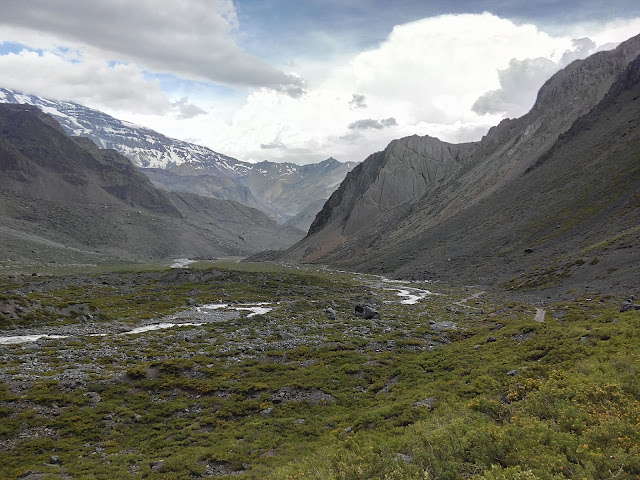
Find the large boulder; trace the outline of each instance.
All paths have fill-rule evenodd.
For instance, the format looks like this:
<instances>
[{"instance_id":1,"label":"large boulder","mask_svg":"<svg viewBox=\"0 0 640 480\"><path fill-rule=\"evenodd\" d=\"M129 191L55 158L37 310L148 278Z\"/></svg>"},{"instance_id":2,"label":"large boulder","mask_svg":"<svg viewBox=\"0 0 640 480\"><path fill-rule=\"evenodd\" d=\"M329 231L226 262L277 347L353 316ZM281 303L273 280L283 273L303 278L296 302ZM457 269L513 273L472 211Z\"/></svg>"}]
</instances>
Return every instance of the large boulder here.
<instances>
[{"instance_id":1,"label":"large boulder","mask_svg":"<svg viewBox=\"0 0 640 480\"><path fill-rule=\"evenodd\" d=\"M367 319L381 319L380 314L375 308L368 304L359 304L355 305L354 309L356 317Z\"/></svg>"}]
</instances>

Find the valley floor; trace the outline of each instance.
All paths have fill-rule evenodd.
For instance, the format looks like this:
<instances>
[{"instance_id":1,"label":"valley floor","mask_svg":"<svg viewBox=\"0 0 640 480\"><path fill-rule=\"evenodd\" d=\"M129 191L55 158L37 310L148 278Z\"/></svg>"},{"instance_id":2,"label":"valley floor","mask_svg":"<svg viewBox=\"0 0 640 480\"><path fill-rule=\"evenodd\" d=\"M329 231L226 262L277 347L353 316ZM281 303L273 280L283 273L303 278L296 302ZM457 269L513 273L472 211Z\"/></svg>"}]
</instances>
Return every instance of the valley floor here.
<instances>
[{"instance_id":1,"label":"valley floor","mask_svg":"<svg viewBox=\"0 0 640 480\"><path fill-rule=\"evenodd\" d=\"M0 281L0 477L9 479L126 478L188 479L192 478L379 479L574 479L637 478L640 474L640 311L619 312L623 298L593 293L543 304L523 294L518 301L478 288L392 281L380 277L321 269L226 261L154 266L60 268L41 274L3 273ZM356 305L367 305L380 314L365 319L354 314Z\"/></svg>"}]
</instances>

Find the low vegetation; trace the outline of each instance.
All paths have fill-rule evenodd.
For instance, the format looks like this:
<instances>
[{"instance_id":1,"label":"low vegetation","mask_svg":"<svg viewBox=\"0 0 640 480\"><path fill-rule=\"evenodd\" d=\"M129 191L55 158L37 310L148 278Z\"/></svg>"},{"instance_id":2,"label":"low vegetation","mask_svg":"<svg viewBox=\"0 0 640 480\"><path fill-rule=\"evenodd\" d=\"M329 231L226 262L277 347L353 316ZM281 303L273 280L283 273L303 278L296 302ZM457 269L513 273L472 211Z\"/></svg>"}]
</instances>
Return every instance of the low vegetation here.
<instances>
[{"instance_id":1,"label":"low vegetation","mask_svg":"<svg viewBox=\"0 0 640 480\"><path fill-rule=\"evenodd\" d=\"M416 304L402 304L396 290L407 287L375 278L321 270L306 270L265 264L201 263L179 271L161 268L5 277L1 281L1 336L82 328L76 336L0 346L0 478L189 479L193 478L300 479L581 479L638 478L640 471L640 311L619 312L621 298L592 294L545 306L545 322L535 321L536 306L476 290L435 285L409 285L435 292ZM242 312L202 324L121 336L116 328L161 320L204 303L268 303L274 310L254 317ZM359 303L373 304L382 318L355 318L353 306ZM105 333L103 337L86 336L89 327Z\"/></svg>"}]
</instances>

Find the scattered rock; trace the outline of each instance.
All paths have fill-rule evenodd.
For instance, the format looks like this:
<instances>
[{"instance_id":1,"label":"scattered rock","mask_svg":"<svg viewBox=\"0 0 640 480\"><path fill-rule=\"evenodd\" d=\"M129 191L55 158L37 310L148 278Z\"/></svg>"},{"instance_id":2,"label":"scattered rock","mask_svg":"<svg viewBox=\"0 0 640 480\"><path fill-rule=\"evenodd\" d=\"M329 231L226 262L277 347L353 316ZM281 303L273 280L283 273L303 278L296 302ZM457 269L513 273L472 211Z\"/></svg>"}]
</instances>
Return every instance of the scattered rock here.
<instances>
[{"instance_id":1,"label":"scattered rock","mask_svg":"<svg viewBox=\"0 0 640 480\"><path fill-rule=\"evenodd\" d=\"M22 476L18 477L21 480L42 480L46 477L41 473L37 473L30 470L27 470Z\"/></svg>"},{"instance_id":2,"label":"scattered rock","mask_svg":"<svg viewBox=\"0 0 640 480\"><path fill-rule=\"evenodd\" d=\"M87 393L83 395L88 398L93 405L95 405L101 402L102 400L101 396L96 392L87 392Z\"/></svg>"},{"instance_id":3,"label":"scattered rock","mask_svg":"<svg viewBox=\"0 0 640 480\"><path fill-rule=\"evenodd\" d=\"M496 338L492 336L491 336L487 338L486 343L489 343L496 342Z\"/></svg>"},{"instance_id":4,"label":"scattered rock","mask_svg":"<svg viewBox=\"0 0 640 480\"><path fill-rule=\"evenodd\" d=\"M525 254L530 254L534 252L535 251L531 248L526 248L524 251Z\"/></svg>"},{"instance_id":5,"label":"scattered rock","mask_svg":"<svg viewBox=\"0 0 640 480\"><path fill-rule=\"evenodd\" d=\"M367 319L380 319L381 317L379 312L375 308L368 304L359 304L355 305L354 309L356 317Z\"/></svg>"},{"instance_id":6,"label":"scattered rock","mask_svg":"<svg viewBox=\"0 0 640 480\"><path fill-rule=\"evenodd\" d=\"M57 465L62 463L60 460L58 456L52 455L49 460L49 463L53 465Z\"/></svg>"},{"instance_id":7,"label":"scattered rock","mask_svg":"<svg viewBox=\"0 0 640 480\"><path fill-rule=\"evenodd\" d=\"M380 391L377 392L377 394L383 393L387 393L390 391L391 387L398 384L399 382L399 377L396 375L388 380Z\"/></svg>"},{"instance_id":8,"label":"scattered rock","mask_svg":"<svg viewBox=\"0 0 640 480\"><path fill-rule=\"evenodd\" d=\"M406 463L410 463L412 461L412 457L408 455L400 453L397 453L397 454L394 459L397 462L401 461Z\"/></svg>"},{"instance_id":9,"label":"scattered rock","mask_svg":"<svg viewBox=\"0 0 640 480\"><path fill-rule=\"evenodd\" d=\"M640 310L640 305L627 301L628 302L623 302L620 308L620 312L624 312L636 310Z\"/></svg>"},{"instance_id":10,"label":"scattered rock","mask_svg":"<svg viewBox=\"0 0 640 480\"><path fill-rule=\"evenodd\" d=\"M456 322L451 321L447 321L433 322L432 324L430 320L430 328L435 331L440 331L457 330L458 328Z\"/></svg>"},{"instance_id":11,"label":"scattered rock","mask_svg":"<svg viewBox=\"0 0 640 480\"><path fill-rule=\"evenodd\" d=\"M272 449L265 452L260 455L261 458L270 458L277 457L278 455L278 451L274 449Z\"/></svg>"},{"instance_id":12,"label":"scattered rock","mask_svg":"<svg viewBox=\"0 0 640 480\"><path fill-rule=\"evenodd\" d=\"M273 413L274 409L272 406L261 411L260 414L264 416L269 416Z\"/></svg>"},{"instance_id":13,"label":"scattered rock","mask_svg":"<svg viewBox=\"0 0 640 480\"><path fill-rule=\"evenodd\" d=\"M22 349L26 351L33 351L31 352L39 351L41 350L41 346L39 344L35 343L28 343L23 346Z\"/></svg>"},{"instance_id":14,"label":"scattered rock","mask_svg":"<svg viewBox=\"0 0 640 480\"><path fill-rule=\"evenodd\" d=\"M514 369L506 373L506 375L511 376L516 376L520 373L518 369Z\"/></svg>"},{"instance_id":15,"label":"scattered rock","mask_svg":"<svg viewBox=\"0 0 640 480\"><path fill-rule=\"evenodd\" d=\"M298 425L304 424L306 420L302 418L297 418L299 419L296 419L294 423Z\"/></svg>"},{"instance_id":16,"label":"scattered rock","mask_svg":"<svg viewBox=\"0 0 640 480\"><path fill-rule=\"evenodd\" d=\"M164 465L165 465L163 460L161 460L157 461L151 462L150 466L152 471L161 472L164 470Z\"/></svg>"},{"instance_id":17,"label":"scattered rock","mask_svg":"<svg viewBox=\"0 0 640 480\"><path fill-rule=\"evenodd\" d=\"M428 408L428 409L432 409L436 401L436 397L430 397L420 401L416 401L413 405L415 407L424 406Z\"/></svg>"},{"instance_id":18,"label":"scattered rock","mask_svg":"<svg viewBox=\"0 0 640 480\"><path fill-rule=\"evenodd\" d=\"M518 341L519 342L525 342L529 340L534 337L537 333L536 331L532 331L524 333L513 335L513 339Z\"/></svg>"},{"instance_id":19,"label":"scattered rock","mask_svg":"<svg viewBox=\"0 0 640 480\"><path fill-rule=\"evenodd\" d=\"M332 308L327 308L325 311L325 312L330 320L336 320L337 312Z\"/></svg>"},{"instance_id":20,"label":"scattered rock","mask_svg":"<svg viewBox=\"0 0 640 480\"><path fill-rule=\"evenodd\" d=\"M300 402L305 401L311 405L316 405L322 403L332 403L336 401L335 397L316 389L310 390L297 390L290 387L283 387L272 395L271 400L274 403L287 403L291 401L296 401Z\"/></svg>"}]
</instances>

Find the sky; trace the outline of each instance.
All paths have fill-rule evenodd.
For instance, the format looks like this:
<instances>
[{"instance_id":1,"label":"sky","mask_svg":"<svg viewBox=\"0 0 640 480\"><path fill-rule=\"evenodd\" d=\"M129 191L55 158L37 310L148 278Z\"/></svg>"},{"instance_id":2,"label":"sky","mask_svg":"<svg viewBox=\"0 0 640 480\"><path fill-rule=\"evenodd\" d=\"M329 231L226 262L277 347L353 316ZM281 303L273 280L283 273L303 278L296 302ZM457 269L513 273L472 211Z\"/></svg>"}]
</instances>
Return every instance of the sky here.
<instances>
[{"instance_id":1,"label":"sky","mask_svg":"<svg viewBox=\"0 0 640 480\"><path fill-rule=\"evenodd\" d=\"M410 135L430 135L453 143L476 141L502 119L522 116L533 106L538 90L551 75L571 62L615 45L640 33L640 3L636 0L461 0L171 0L28 0L0 0L0 86L49 98L76 102L174 137L203 145L241 160L310 163L333 157L341 161L361 161L394 139Z\"/></svg>"}]
</instances>

